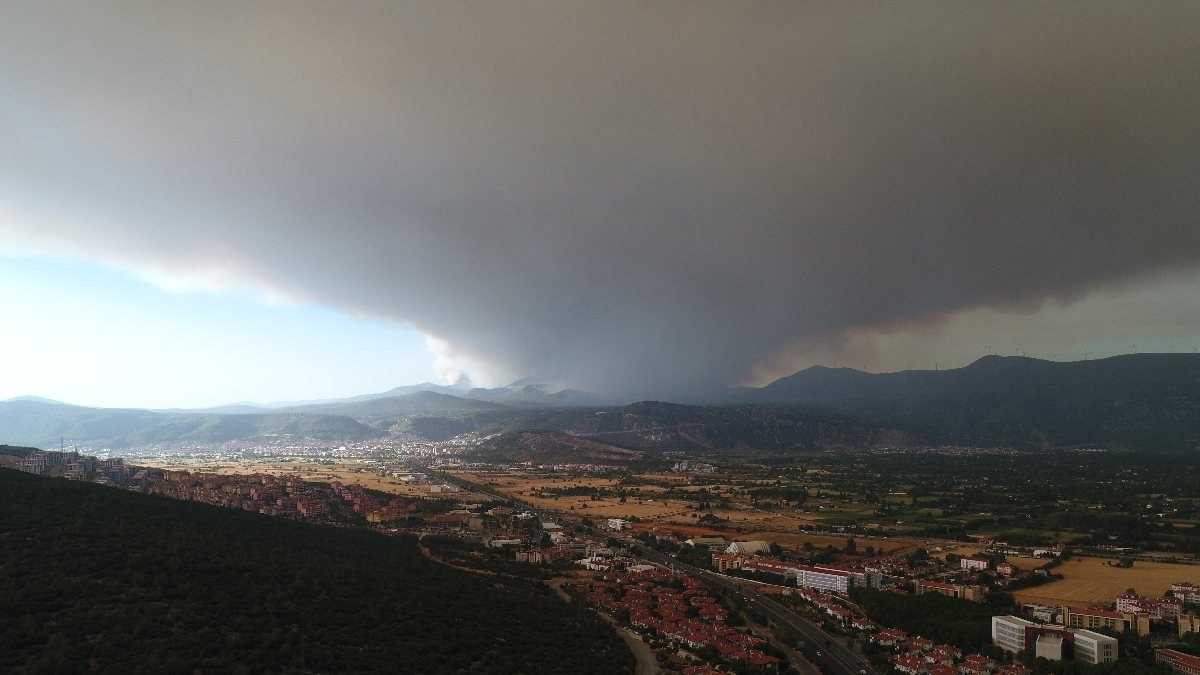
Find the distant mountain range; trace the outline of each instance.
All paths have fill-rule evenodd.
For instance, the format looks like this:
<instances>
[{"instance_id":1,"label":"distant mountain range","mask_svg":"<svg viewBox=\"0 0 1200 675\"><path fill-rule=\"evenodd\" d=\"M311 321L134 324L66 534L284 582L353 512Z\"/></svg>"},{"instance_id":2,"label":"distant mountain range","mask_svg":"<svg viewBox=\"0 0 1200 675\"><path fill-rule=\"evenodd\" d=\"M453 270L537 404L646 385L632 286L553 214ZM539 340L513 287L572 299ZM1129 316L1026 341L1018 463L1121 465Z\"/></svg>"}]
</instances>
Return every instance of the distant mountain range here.
<instances>
[{"instance_id":1,"label":"distant mountain range","mask_svg":"<svg viewBox=\"0 0 1200 675\"><path fill-rule=\"evenodd\" d=\"M452 385L441 385L428 382L397 387L383 392L340 398L299 401L283 401L267 403L242 402L220 406L196 409L159 409L155 412L180 413L259 413L277 410L313 410L336 406L346 410L350 404L363 403L380 399L389 399L427 393L520 407L529 407L575 405L598 405L608 402L597 395L570 389L561 389L525 378L503 387L491 388L475 388L468 382ZM28 400L55 403L60 402L37 397L27 396L10 400Z\"/></svg>"},{"instance_id":2,"label":"distant mountain range","mask_svg":"<svg viewBox=\"0 0 1200 675\"><path fill-rule=\"evenodd\" d=\"M897 428L936 442L1003 444L1031 447L1071 446L1092 444L1136 448L1190 449L1200 447L1200 356L1193 354L1146 354L1119 356L1093 361L1057 362L1020 357L987 356L964 368L941 371L907 371L875 375L849 369L811 368L778 380L763 388L739 391L742 400L799 406L815 412L843 415L869 425Z\"/></svg>"},{"instance_id":3,"label":"distant mountain range","mask_svg":"<svg viewBox=\"0 0 1200 675\"><path fill-rule=\"evenodd\" d=\"M7 401L0 403L0 438L14 444L56 448L62 438L68 445L76 444L114 448L183 443L215 443L243 439L288 437L334 440L353 440L382 435L380 432L348 416L293 413L220 414L216 413L166 413L143 410L90 408L65 404L30 401Z\"/></svg>"},{"instance_id":4,"label":"distant mountain range","mask_svg":"<svg viewBox=\"0 0 1200 675\"><path fill-rule=\"evenodd\" d=\"M705 396L721 403L703 406L656 402L601 406L599 397L525 381L494 389L419 384L352 398L266 405L244 404L201 410L141 410L88 408L28 397L0 402L0 443L56 446L61 436L71 443L116 447L293 437L333 441L402 436L441 441L464 435L491 443L498 453L510 455L516 437L537 440L542 456L561 456L565 447L599 447L556 437L519 436L518 432L540 431L560 433L635 452L682 451L694 452L808 449L944 443L1045 448L1095 445L1119 448L1192 450L1200 447L1200 356L1188 354L1143 354L1077 362L1052 362L1020 357L989 356L960 369L872 374L850 369L813 367L759 388L732 389Z\"/></svg>"}]
</instances>

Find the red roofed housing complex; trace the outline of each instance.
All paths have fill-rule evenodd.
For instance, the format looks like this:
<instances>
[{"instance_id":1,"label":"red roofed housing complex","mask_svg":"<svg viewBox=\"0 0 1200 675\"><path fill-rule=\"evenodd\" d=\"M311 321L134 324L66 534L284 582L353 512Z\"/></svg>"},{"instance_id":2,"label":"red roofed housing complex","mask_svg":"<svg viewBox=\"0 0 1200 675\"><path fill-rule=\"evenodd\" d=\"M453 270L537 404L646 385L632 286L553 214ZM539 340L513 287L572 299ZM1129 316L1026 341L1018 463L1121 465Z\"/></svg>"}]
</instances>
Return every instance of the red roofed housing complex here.
<instances>
[{"instance_id":1,"label":"red roofed housing complex","mask_svg":"<svg viewBox=\"0 0 1200 675\"><path fill-rule=\"evenodd\" d=\"M1200 605L1200 587L1189 582L1180 582L1172 585L1171 590L1174 596L1187 604Z\"/></svg>"},{"instance_id":2,"label":"red roofed housing complex","mask_svg":"<svg viewBox=\"0 0 1200 675\"><path fill-rule=\"evenodd\" d=\"M1170 649L1156 649L1155 654L1157 663L1163 665L1170 667L1174 673L1184 675L1200 675L1200 657L1190 655Z\"/></svg>"},{"instance_id":3,"label":"red roofed housing complex","mask_svg":"<svg viewBox=\"0 0 1200 675\"><path fill-rule=\"evenodd\" d=\"M1109 628L1119 631L1123 631L1129 628L1129 622L1120 612L1098 609L1091 609L1067 607L1064 612L1064 624L1070 627L1088 629Z\"/></svg>"},{"instance_id":4,"label":"red roofed housing complex","mask_svg":"<svg viewBox=\"0 0 1200 675\"><path fill-rule=\"evenodd\" d=\"M1153 599L1130 593L1124 593L1117 596L1116 601L1116 608L1118 612L1127 613L1141 613L1148 614L1150 619L1161 621L1177 621L1182 613L1183 601L1177 597L1165 597Z\"/></svg>"}]
</instances>

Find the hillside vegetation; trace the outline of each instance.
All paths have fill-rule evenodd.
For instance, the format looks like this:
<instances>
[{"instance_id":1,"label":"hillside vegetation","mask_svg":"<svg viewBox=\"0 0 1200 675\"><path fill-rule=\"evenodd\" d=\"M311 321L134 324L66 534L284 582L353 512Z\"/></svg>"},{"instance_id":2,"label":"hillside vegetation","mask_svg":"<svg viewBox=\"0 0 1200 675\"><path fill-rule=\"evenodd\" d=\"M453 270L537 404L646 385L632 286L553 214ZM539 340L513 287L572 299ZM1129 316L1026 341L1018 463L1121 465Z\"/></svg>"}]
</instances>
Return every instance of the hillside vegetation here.
<instances>
[{"instance_id":1,"label":"hillside vegetation","mask_svg":"<svg viewBox=\"0 0 1200 675\"><path fill-rule=\"evenodd\" d=\"M213 443L270 436L284 436L333 440L352 440L379 436L380 432L348 416L331 414L296 413L200 414L167 413L144 410L94 408L36 401L0 401L0 438L6 442L57 447L62 437L69 443L86 443L115 448L152 444L189 443Z\"/></svg>"},{"instance_id":2,"label":"hillside vegetation","mask_svg":"<svg viewBox=\"0 0 1200 675\"><path fill-rule=\"evenodd\" d=\"M811 368L777 381L760 390L744 390L744 399L799 406L815 413L843 415L861 424L901 429L932 442L1011 445L1037 448L1094 444L1147 449L1193 449L1200 446L1200 356L1192 354L1140 354L1089 361L1057 362L1020 357L987 356L964 368L940 371L913 371L873 374L847 369Z\"/></svg>"},{"instance_id":3,"label":"hillside vegetation","mask_svg":"<svg viewBox=\"0 0 1200 675\"><path fill-rule=\"evenodd\" d=\"M13 446L4 444L0 444L0 455L3 455L17 457L24 457L38 450L38 448L21 446Z\"/></svg>"},{"instance_id":4,"label":"hillside vegetation","mask_svg":"<svg viewBox=\"0 0 1200 675\"><path fill-rule=\"evenodd\" d=\"M202 505L143 496L111 488L0 470L0 672L192 673L201 672L621 673L630 671L633 657L612 630L591 612L563 603L541 586L517 580L468 574L431 562L420 554L412 537L391 538L368 531L305 524Z\"/></svg>"},{"instance_id":5,"label":"hillside vegetation","mask_svg":"<svg viewBox=\"0 0 1200 675\"><path fill-rule=\"evenodd\" d=\"M645 459L645 453L559 432L541 430L506 432L487 439L467 454L484 461L502 463L531 462L548 464L563 463L630 464Z\"/></svg>"}]
</instances>

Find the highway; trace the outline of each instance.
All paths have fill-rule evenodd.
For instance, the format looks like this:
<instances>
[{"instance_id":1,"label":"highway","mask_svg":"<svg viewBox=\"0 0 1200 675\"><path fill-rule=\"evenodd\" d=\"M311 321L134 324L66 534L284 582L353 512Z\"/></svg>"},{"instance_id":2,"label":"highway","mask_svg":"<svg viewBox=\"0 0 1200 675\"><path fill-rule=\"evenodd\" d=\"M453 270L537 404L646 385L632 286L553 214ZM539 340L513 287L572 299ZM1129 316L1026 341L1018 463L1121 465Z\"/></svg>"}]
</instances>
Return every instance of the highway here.
<instances>
[{"instance_id":1,"label":"highway","mask_svg":"<svg viewBox=\"0 0 1200 675\"><path fill-rule=\"evenodd\" d=\"M752 607L776 624L787 627L808 644L814 654L819 652L821 656L816 658L816 664L822 672L834 675L879 675L877 670L857 654L847 648L815 624L748 585L741 585L724 576L683 563L674 558L647 547L629 536L622 536L629 546L637 546L639 557L685 572L712 585L743 597L748 607ZM516 499L502 497L535 510L539 509ZM600 533L591 528L583 528L598 536L605 536L610 533ZM565 514L556 512L551 514L561 519Z\"/></svg>"},{"instance_id":2,"label":"highway","mask_svg":"<svg viewBox=\"0 0 1200 675\"><path fill-rule=\"evenodd\" d=\"M745 598L747 606L753 608L776 624L786 626L810 645L812 653L818 651L823 655L815 660L823 672L835 675L878 675L878 671L858 655L847 648L812 622L800 616L790 609L752 588L737 583L729 578L681 562L657 551L641 546L638 556L673 568Z\"/></svg>"}]
</instances>

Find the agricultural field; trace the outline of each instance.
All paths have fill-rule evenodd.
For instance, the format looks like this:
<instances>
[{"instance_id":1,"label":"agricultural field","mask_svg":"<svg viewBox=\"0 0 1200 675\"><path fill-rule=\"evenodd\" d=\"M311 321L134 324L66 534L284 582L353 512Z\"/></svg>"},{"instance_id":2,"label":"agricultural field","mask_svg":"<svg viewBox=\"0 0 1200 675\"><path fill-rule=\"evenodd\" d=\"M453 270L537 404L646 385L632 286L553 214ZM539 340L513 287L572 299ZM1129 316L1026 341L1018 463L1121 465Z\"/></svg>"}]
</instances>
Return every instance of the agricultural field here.
<instances>
[{"instance_id":1,"label":"agricultural field","mask_svg":"<svg viewBox=\"0 0 1200 675\"><path fill-rule=\"evenodd\" d=\"M1200 467L1152 453L1047 451L1031 452L997 449L950 448L945 450L860 453L802 453L713 460L716 472L677 473L659 470L639 472L615 466L608 472L574 472L516 467L475 467L456 474L539 508L594 518L622 517L660 526L712 528L731 539L771 532L762 538L783 542L789 534L793 545L844 548L846 538L878 540L886 551L924 548L935 556L975 554L993 543L1016 548L1065 547L1084 557L1114 547L1161 558L1200 558L1200 498L1195 487L1200 481ZM1081 592L1083 599L1106 592Z\"/></svg>"},{"instance_id":2,"label":"agricultural field","mask_svg":"<svg viewBox=\"0 0 1200 675\"><path fill-rule=\"evenodd\" d=\"M757 531L742 535L742 539L772 541L784 548L798 550L809 544L818 549L832 546L839 549L845 547L848 537L843 536L839 537L804 533L790 533L767 531ZM868 546L894 554L901 554L909 552L926 545L923 541L912 539L885 538L856 536L854 538L859 551L863 551Z\"/></svg>"},{"instance_id":3,"label":"agricultural field","mask_svg":"<svg viewBox=\"0 0 1200 675\"><path fill-rule=\"evenodd\" d=\"M538 508L577 517L635 519L634 531L664 530L689 536L722 536L732 540L764 540L774 542L786 548L798 550L809 544L814 548L844 548L848 535L831 536L801 532L799 528L820 523L791 508L760 508L751 505L745 491L769 483L764 480L729 480L713 478L714 482L701 485L687 484L691 476L676 474L639 474L633 477L609 476L581 476L522 470L492 471L473 469L448 472L454 477L489 488ZM926 544L915 538L894 539L854 535L860 549L869 546L890 551L910 551ZM706 508L697 508L702 501Z\"/></svg>"},{"instance_id":4,"label":"agricultural field","mask_svg":"<svg viewBox=\"0 0 1200 675\"><path fill-rule=\"evenodd\" d=\"M1117 567L1114 560L1092 557L1075 557L1054 568L1054 572L1064 575L1062 580L1012 593L1017 600L1054 606L1068 605L1083 606L1113 603L1117 595L1133 587L1141 595L1159 597L1174 583L1182 581L1200 582L1200 566L1138 561L1130 568Z\"/></svg>"},{"instance_id":5,"label":"agricultural field","mask_svg":"<svg viewBox=\"0 0 1200 675\"><path fill-rule=\"evenodd\" d=\"M576 476L540 471L532 472L515 470L503 472L460 470L449 474L468 481L489 487L505 495L547 510L579 512L591 517L618 517L693 526L706 517L720 521L729 529L746 531L767 529L795 532L801 525L813 525L815 521L794 509L760 508L751 504L746 491L766 482L755 480L724 481L701 484L688 484L689 476L676 474L639 474L631 478Z\"/></svg>"},{"instance_id":6,"label":"agricultural field","mask_svg":"<svg viewBox=\"0 0 1200 675\"><path fill-rule=\"evenodd\" d=\"M452 476L493 489L502 494L545 510L571 513L582 517L601 518L617 517L666 522L696 522L690 515L691 510L683 501L655 499L654 495L665 492L666 488L655 486L639 486L634 490L622 490L616 478L558 475L542 472L509 471L505 472L485 472L460 470L448 472Z\"/></svg>"},{"instance_id":7,"label":"agricultural field","mask_svg":"<svg viewBox=\"0 0 1200 675\"><path fill-rule=\"evenodd\" d=\"M214 473L226 475L261 473L275 475L297 475L307 481L320 482L339 481L346 484L360 483L365 488L405 497L430 497L430 484L406 484L391 476L378 476L372 469L357 462L336 462L332 464L299 461L205 460L186 459L172 462L157 462L158 467L167 470L181 470Z\"/></svg>"}]
</instances>

